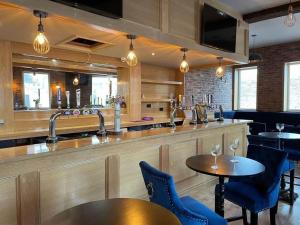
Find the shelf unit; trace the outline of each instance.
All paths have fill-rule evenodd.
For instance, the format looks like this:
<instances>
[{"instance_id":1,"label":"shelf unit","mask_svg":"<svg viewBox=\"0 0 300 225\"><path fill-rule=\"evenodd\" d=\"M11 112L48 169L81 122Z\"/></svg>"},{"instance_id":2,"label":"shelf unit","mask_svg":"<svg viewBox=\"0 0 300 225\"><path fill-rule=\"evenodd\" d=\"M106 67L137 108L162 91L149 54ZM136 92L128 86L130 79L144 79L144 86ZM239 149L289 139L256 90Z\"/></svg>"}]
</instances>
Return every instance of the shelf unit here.
<instances>
[{"instance_id":1,"label":"shelf unit","mask_svg":"<svg viewBox=\"0 0 300 225\"><path fill-rule=\"evenodd\" d=\"M169 85L182 85L182 82L176 81L171 81L157 80L145 79L140 80L142 81L142 83L152 84L156 84Z\"/></svg>"},{"instance_id":2,"label":"shelf unit","mask_svg":"<svg viewBox=\"0 0 300 225\"><path fill-rule=\"evenodd\" d=\"M144 103L148 103L163 102L170 102L171 99L165 98L145 98L141 100L143 104Z\"/></svg>"}]
</instances>

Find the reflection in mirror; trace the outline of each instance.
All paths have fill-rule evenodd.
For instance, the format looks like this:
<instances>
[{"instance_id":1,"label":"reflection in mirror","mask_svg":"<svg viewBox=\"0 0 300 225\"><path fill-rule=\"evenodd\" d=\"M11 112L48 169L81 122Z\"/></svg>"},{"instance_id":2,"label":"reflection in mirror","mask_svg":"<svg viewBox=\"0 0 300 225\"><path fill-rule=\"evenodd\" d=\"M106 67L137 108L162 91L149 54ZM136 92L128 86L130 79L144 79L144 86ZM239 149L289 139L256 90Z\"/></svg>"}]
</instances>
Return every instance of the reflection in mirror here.
<instances>
[{"instance_id":1,"label":"reflection in mirror","mask_svg":"<svg viewBox=\"0 0 300 225\"><path fill-rule=\"evenodd\" d=\"M74 72L64 71L63 69L55 70L18 66L13 66L13 78L14 106L15 110L32 110L43 109L72 108L76 108L78 103L76 98L76 94L80 88L80 107L105 107L109 108L112 106L114 99L117 95L117 85L118 81L116 73L107 73L107 74L96 72L95 73L89 72ZM125 98L121 97L123 103L121 104L124 109L126 107ZM67 97L69 94L69 101L67 101Z\"/></svg>"}]
</instances>

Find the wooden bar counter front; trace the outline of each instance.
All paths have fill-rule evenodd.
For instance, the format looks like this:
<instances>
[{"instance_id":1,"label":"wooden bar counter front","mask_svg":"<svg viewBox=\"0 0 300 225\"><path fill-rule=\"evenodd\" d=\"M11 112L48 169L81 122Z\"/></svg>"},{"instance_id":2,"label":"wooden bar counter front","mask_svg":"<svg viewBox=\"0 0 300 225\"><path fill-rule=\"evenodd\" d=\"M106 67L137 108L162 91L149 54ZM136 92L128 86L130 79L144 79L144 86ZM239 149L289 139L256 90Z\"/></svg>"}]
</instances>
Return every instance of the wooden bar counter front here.
<instances>
[{"instance_id":1,"label":"wooden bar counter front","mask_svg":"<svg viewBox=\"0 0 300 225\"><path fill-rule=\"evenodd\" d=\"M203 184L214 178L196 173L186 167L185 162L188 157L199 154L208 154L213 145L218 144L222 146L224 154L233 154L227 148L234 138L239 138L241 144L237 154L244 155L247 143L246 136L248 130L247 121L237 120L226 120L222 122L212 122L204 125L177 127L175 131L168 128L161 128L144 131L129 132L119 136L105 138L95 137L64 141L52 145L41 144L9 148L0 150L0 225L41 225L54 215L74 206L91 201L118 197L141 198L146 198L146 192L138 163L142 160L146 161L163 171L170 173L174 177L180 192Z\"/></svg>"}]
</instances>

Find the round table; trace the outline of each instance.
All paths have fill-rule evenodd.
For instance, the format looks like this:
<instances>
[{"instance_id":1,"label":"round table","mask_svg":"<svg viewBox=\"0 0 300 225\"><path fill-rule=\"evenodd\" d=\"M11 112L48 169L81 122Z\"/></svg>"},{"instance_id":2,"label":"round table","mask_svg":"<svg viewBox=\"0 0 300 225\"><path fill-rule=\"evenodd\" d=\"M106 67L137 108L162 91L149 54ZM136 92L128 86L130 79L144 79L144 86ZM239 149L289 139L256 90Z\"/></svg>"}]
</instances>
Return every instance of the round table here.
<instances>
[{"instance_id":1,"label":"round table","mask_svg":"<svg viewBox=\"0 0 300 225\"><path fill-rule=\"evenodd\" d=\"M256 175L265 172L265 166L257 161L243 157L236 156L236 157L226 155L222 155L217 157L217 161L218 169L216 170L212 169L211 166L214 165L214 157L210 155L199 155L190 157L186 161L186 165L191 169L199 173L215 176L219 177L219 189L215 193L215 212L224 217L224 192L225 194L224 185L224 177L244 177ZM236 163L231 162L232 159L236 159L240 162Z\"/></svg>"},{"instance_id":2,"label":"round table","mask_svg":"<svg viewBox=\"0 0 300 225\"><path fill-rule=\"evenodd\" d=\"M170 225L168 224L177 225L181 225L180 221L177 218L173 213L162 207L156 204L147 201L135 199L117 198L119 199L113 199L91 202L76 206L65 211L55 216L46 222L45 225L115 225Z\"/></svg>"},{"instance_id":3,"label":"round table","mask_svg":"<svg viewBox=\"0 0 300 225\"><path fill-rule=\"evenodd\" d=\"M291 140L300 139L300 134L295 133L281 132L282 133L278 132L262 132L258 134L258 135L268 138L276 139L280 139Z\"/></svg>"}]
</instances>

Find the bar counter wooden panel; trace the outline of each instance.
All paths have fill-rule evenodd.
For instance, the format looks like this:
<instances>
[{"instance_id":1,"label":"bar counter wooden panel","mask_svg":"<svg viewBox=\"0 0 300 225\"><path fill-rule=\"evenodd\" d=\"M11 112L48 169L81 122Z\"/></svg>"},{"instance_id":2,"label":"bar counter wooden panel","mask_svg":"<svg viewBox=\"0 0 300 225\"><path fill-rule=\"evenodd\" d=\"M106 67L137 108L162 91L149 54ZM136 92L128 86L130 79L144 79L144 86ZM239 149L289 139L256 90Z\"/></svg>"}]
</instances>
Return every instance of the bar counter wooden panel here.
<instances>
[{"instance_id":1,"label":"bar counter wooden panel","mask_svg":"<svg viewBox=\"0 0 300 225\"><path fill-rule=\"evenodd\" d=\"M146 198L147 194L138 163L143 160L148 162L157 168L166 171L173 175L181 191L198 186L214 178L203 175L197 175L186 167L185 160L190 156L209 152L211 145L217 142L227 143L240 132L245 135L248 129L247 121L237 121L227 120L222 123L214 122L204 125L179 127L174 131L169 128L163 128L145 131L130 132L121 136L105 138L94 137L60 142L56 144L48 145L43 144L4 149L0 151L0 225L42 225L54 215L76 205L91 201L117 197ZM241 146L245 146L246 137L241 139ZM222 145L223 150L225 153L228 146ZM27 212L25 218L23 212ZM228 137L227 142L223 139Z\"/></svg>"}]
</instances>

